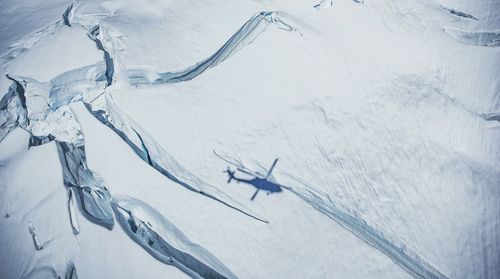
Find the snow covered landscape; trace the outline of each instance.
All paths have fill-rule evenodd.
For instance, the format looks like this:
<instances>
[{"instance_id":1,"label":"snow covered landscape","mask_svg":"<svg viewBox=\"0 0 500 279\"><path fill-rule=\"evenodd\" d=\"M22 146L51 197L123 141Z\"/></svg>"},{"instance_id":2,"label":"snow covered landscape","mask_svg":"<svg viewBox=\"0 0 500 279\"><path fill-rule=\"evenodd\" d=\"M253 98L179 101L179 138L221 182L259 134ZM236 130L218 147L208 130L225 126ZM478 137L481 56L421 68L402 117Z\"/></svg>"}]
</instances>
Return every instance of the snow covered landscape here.
<instances>
[{"instance_id":1,"label":"snow covered landscape","mask_svg":"<svg viewBox=\"0 0 500 279\"><path fill-rule=\"evenodd\" d=\"M230 1L144 0L0 0L0 278L465 278L500 279L500 0L315 0L234 0Z\"/></svg>"}]
</instances>

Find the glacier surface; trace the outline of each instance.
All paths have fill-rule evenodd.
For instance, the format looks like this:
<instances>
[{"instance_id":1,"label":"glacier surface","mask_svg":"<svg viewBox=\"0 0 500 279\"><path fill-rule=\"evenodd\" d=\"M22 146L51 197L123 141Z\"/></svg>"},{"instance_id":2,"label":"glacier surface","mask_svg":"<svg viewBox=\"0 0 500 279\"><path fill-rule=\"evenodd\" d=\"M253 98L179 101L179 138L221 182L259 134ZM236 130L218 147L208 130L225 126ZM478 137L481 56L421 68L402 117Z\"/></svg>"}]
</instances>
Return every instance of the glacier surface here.
<instances>
[{"instance_id":1,"label":"glacier surface","mask_svg":"<svg viewBox=\"0 0 500 279\"><path fill-rule=\"evenodd\" d=\"M11 0L0 3L1 26L0 59L0 187L1 229L0 278L182 278L498 278L500 274L500 161L499 141L500 3L494 0L337 1L154 1L94 1L30 0L22 5ZM249 200L254 190L241 184L227 184L223 171L229 164L245 175L262 177L275 157L281 159L274 171L264 178L286 190ZM212 150L224 150L226 160L213 155Z\"/></svg>"}]
</instances>

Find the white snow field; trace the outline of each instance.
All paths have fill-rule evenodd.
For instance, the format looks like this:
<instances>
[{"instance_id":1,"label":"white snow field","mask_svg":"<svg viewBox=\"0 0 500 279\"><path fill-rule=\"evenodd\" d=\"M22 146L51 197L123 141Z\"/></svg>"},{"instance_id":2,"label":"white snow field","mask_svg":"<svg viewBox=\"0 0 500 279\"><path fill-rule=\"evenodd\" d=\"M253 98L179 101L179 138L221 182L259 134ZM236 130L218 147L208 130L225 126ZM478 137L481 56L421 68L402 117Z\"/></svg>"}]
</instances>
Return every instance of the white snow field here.
<instances>
[{"instance_id":1,"label":"white snow field","mask_svg":"<svg viewBox=\"0 0 500 279\"><path fill-rule=\"evenodd\" d=\"M470 278L500 278L500 0L385 0L261 1L112 0L0 0L0 278Z\"/></svg>"}]
</instances>

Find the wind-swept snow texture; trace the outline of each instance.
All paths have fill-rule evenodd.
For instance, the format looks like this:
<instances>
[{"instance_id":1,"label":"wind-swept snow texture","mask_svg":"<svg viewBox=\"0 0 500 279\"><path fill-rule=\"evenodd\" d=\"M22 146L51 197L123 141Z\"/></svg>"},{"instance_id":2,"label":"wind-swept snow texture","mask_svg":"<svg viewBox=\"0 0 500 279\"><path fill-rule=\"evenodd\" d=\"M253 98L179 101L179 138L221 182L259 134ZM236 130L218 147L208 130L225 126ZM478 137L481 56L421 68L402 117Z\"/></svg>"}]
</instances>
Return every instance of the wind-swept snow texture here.
<instances>
[{"instance_id":1,"label":"wind-swept snow texture","mask_svg":"<svg viewBox=\"0 0 500 279\"><path fill-rule=\"evenodd\" d=\"M500 278L500 154L499 143L500 3L494 0L336 1L160 1L30 0L22 2L7 0L0 2L0 230L0 277L109 278L165 277L220 278L406 278ZM214 162L210 151L222 149L251 158L280 158L279 169L268 180L287 190L248 201L248 189L236 183L226 186L222 162ZM258 162L259 172L268 169Z\"/></svg>"},{"instance_id":2,"label":"wind-swept snow texture","mask_svg":"<svg viewBox=\"0 0 500 279\"><path fill-rule=\"evenodd\" d=\"M392 259L397 264L407 271L416 278L429 278L444 279L448 278L413 250L396 237L387 232L382 228L365 220L354 210L342 204L341 202L318 190L301 179L285 171L280 171L282 175L292 180L294 184L282 185L277 184L276 180L272 175L270 178L275 184L293 193L317 210L332 219L351 232ZM257 166L260 170L254 170L248 167L242 161L226 156L221 156L214 151L214 154L226 162L237 168L236 171L249 175L259 175L265 168L262 163L252 159L252 163ZM268 189L270 194L272 189Z\"/></svg>"},{"instance_id":3,"label":"wind-swept snow texture","mask_svg":"<svg viewBox=\"0 0 500 279\"><path fill-rule=\"evenodd\" d=\"M448 278L409 247L398 239L373 224L371 224L364 220L353 210L341 205L326 194L318 192L314 187L289 174L284 173L297 182L299 186L285 187L319 211L334 220L353 233L389 257L409 273L416 278L429 278L444 279Z\"/></svg>"}]
</instances>

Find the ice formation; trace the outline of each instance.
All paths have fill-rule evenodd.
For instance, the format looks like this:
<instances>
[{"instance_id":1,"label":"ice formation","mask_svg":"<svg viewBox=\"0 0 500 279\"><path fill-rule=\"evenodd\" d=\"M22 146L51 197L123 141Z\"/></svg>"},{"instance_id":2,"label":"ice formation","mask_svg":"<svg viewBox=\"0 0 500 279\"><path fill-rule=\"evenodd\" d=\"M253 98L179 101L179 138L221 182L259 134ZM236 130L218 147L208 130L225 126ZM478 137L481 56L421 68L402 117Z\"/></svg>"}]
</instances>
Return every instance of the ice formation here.
<instances>
[{"instance_id":1,"label":"ice formation","mask_svg":"<svg viewBox=\"0 0 500 279\"><path fill-rule=\"evenodd\" d=\"M202 247L193 243L173 224L153 208L146 204L130 197L120 196L114 198L113 204L113 208L121 225L128 235L156 258L163 263L176 266L194 278L236 278L236 276L215 257Z\"/></svg>"},{"instance_id":2,"label":"ice formation","mask_svg":"<svg viewBox=\"0 0 500 279\"><path fill-rule=\"evenodd\" d=\"M0 225L5 232L0 241L5 250L0 257L0 278L50 277L71 279L96 276L127 277L189 276L193 278L291 278L320 277L389 278L496 278L500 276L499 199L500 166L498 145L500 46L499 4L492 0L468 1L320 1L315 4L290 1L225 3L221 1L184 2L84 1L50 0L31 17L30 9L7 0L1 14L5 26L0 61L2 72L0 110L0 169L3 216ZM280 171L267 177L278 193L249 203L242 187L225 186L220 171L225 167L211 157L211 150L222 148L253 158L280 157ZM256 177L267 170L262 163L250 159L254 171L240 160L228 159L241 172ZM144 255L135 249L142 248L150 254ZM42 4L31 0L28 5Z\"/></svg>"}]
</instances>

